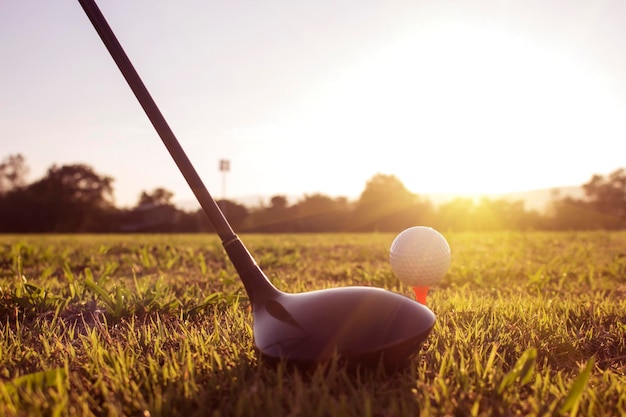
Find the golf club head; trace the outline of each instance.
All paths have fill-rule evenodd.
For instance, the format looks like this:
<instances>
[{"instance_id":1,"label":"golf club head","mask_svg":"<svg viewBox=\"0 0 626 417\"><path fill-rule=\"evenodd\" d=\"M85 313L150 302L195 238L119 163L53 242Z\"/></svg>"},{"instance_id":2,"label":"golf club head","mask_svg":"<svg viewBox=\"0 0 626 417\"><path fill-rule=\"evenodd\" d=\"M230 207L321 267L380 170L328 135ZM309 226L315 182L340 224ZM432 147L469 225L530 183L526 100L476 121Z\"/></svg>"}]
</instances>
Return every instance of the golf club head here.
<instances>
[{"instance_id":1,"label":"golf club head","mask_svg":"<svg viewBox=\"0 0 626 417\"><path fill-rule=\"evenodd\" d=\"M411 358L416 355L435 324L435 315L429 308L407 297L380 288L357 286L327 289L291 294L280 291L272 285L239 238L232 238L224 246L244 285L252 306L254 344L258 352L269 361L284 361L306 367L330 360L337 357L353 365L375 367L382 363L385 369L396 369L408 363Z\"/></svg>"},{"instance_id":2,"label":"golf club head","mask_svg":"<svg viewBox=\"0 0 626 417\"><path fill-rule=\"evenodd\" d=\"M269 361L284 361L306 367L330 360L336 357L353 365L375 367L381 364L387 369L396 369L408 363L411 358L416 355L435 324L435 315L429 308L407 297L380 288L357 286L327 289L291 294L280 291L272 285L239 238L234 238L224 244L227 253L243 282L252 306L254 344L258 352Z\"/></svg>"},{"instance_id":3,"label":"golf club head","mask_svg":"<svg viewBox=\"0 0 626 417\"><path fill-rule=\"evenodd\" d=\"M271 361L284 360L304 367L331 360L334 356L353 365L375 367L382 364L385 369L396 369L407 364L419 351L435 324L435 316L430 309L404 296L378 288L353 286L293 294L280 293L275 297L253 304L254 322L253 326L255 347L262 356Z\"/></svg>"}]
</instances>

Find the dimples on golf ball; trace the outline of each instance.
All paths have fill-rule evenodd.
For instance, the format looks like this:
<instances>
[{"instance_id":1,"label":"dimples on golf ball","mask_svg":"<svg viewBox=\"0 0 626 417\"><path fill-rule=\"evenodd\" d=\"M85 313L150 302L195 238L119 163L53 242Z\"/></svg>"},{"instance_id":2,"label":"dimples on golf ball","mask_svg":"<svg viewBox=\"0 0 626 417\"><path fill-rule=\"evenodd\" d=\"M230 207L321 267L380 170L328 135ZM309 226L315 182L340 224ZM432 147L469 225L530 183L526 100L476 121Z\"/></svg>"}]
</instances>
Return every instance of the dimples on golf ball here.
<instances>
[{"instance_id":1,"label":"dimples on golf ball","mask_svg":"<svg viewBox=\"0 0 626 417\"><path fill-rule=\"evenodd\" d=\"M429 286L438 283L443 277L449 268L451 261L450 248L445 238L438 232L430 227L417 226L406 229L397 236L391 244L390 253L390 261L393 272L401 281L412 286Z\"/></svg>"}]
</instances>

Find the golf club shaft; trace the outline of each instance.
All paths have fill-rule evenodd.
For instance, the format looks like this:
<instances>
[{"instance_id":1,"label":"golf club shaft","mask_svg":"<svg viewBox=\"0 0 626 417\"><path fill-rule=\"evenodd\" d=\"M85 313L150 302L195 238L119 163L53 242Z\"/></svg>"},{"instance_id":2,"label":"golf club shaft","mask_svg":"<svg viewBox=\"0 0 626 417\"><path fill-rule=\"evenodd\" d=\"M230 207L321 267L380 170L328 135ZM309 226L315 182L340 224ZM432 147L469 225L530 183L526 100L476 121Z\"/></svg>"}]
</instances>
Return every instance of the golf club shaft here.
<instances>
[{"instance_id":1,"label":"golf club shaft","mask_svg":"<svg viewBox=\"0 0 626 417\"><path fill-rule=\"evenodd\" d=\"M146 87L96 4L94 0L78 0L86 14L144 110L182 174L191 188L203 210L216 230L229 257L236 269L242 281L251 300L255 298L264 292L276 291L231 227L221 210L206 188Z\"/></svg>"},{"instance_id":2,"label":"golf club shaft","mask_svg":"<svg viewBox=\"0 0 626 417\"><path fill-rule=\"evenodd\" d=\"M206 188L149 92L96 4L93 0L78 0L136 97L192 190L201 206L223 241L234 239L235 234L219 207Z\"/></svg>"}]
</instances>

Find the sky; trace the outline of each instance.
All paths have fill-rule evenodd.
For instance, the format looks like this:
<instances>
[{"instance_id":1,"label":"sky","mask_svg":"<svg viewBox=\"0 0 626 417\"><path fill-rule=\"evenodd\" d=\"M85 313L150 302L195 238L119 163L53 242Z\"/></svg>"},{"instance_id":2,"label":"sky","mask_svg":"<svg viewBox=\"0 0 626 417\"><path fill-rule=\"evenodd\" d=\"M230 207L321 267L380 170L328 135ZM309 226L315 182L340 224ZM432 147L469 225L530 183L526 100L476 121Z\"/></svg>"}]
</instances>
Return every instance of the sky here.
<instances>
[{"instance_id":1,"label":"sky","mask_svg":"<svg viewBox=\"0 0 626 417\"><path fill-rule=\"evenodd\" d=\"M503 193L584 184L595 174L605 175L626 164L626 3L622 0L489 0L475 1L343 0L327 1L99 0L99 6L212 195L236 200L251 196L323 194L356 198L376 173L393 174L414 193ZM117 206L134 206L141 192L163 187L175 193L174 201L193 200L193 196L76 0L0 0L0 159L21 152L30 168L29 181L41 178L52 164L87 163L99 174L113 177ZM218 170L221 158L230 160L231 170L225 175Z\"/></svg>"}]
</instances>

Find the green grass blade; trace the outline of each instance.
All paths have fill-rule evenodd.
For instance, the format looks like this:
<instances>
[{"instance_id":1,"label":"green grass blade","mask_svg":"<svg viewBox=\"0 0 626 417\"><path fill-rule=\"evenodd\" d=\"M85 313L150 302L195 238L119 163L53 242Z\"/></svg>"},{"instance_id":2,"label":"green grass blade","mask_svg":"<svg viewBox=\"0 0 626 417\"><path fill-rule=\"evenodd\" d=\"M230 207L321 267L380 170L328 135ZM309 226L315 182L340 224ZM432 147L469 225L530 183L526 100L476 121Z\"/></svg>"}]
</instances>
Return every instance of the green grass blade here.
<instances>
[{"instance_id":1,"label":"green grass blade","mask_svg":"<svg viewBox=\"0 0 626 417\"><path fill-rule=\"evenodd\" d=\"M592 370L595 364L594 357L588 360L584 368L574 381L558 412L563 413L571 411L570 416L574 416L577 414L578 406L589 379Z\"/></svg>"},{"instance_id":2,"label":"green grass blade","mask_svg":"<svg viewBox=\"0 0 626 417\"><path fill-rule=\"evenodd\" d=\"M54 385L60 378L61 382L67 378L67 373L65 368L56 368L50 370L32 373L15 378L9 382L3 384L4 391L10 395L15 395L20 388L27 387L33 388L34 387L38 387L42 388Z\"/></svg>"},{"instance_id":3,"label":"green grass blade","mask_svg":"<svg viewBox=\"0 0 626 417\"><path fill-rule=\"evenodd\" d=\"M500 394L518 379L520 379L521 386L529 383L532 376L537 356L537 352L536 348L529 348L522 354L510 372L506 374L502 380L498 389L498 393Z\"/></svg>"},{"instance_id":4,"label":"green grass blade","mask_svg":"<svg viewBox=\"0 0 626 417\"><path fill-rule=\"evenodd\" d=\"M95 294L112 310L115 310L116 303L106 290L98 284L94 282L92 273L90 269L86 267L85 272L86 277L85 282L85 287L92 291Z\"/></svg>"}]
</instances>

